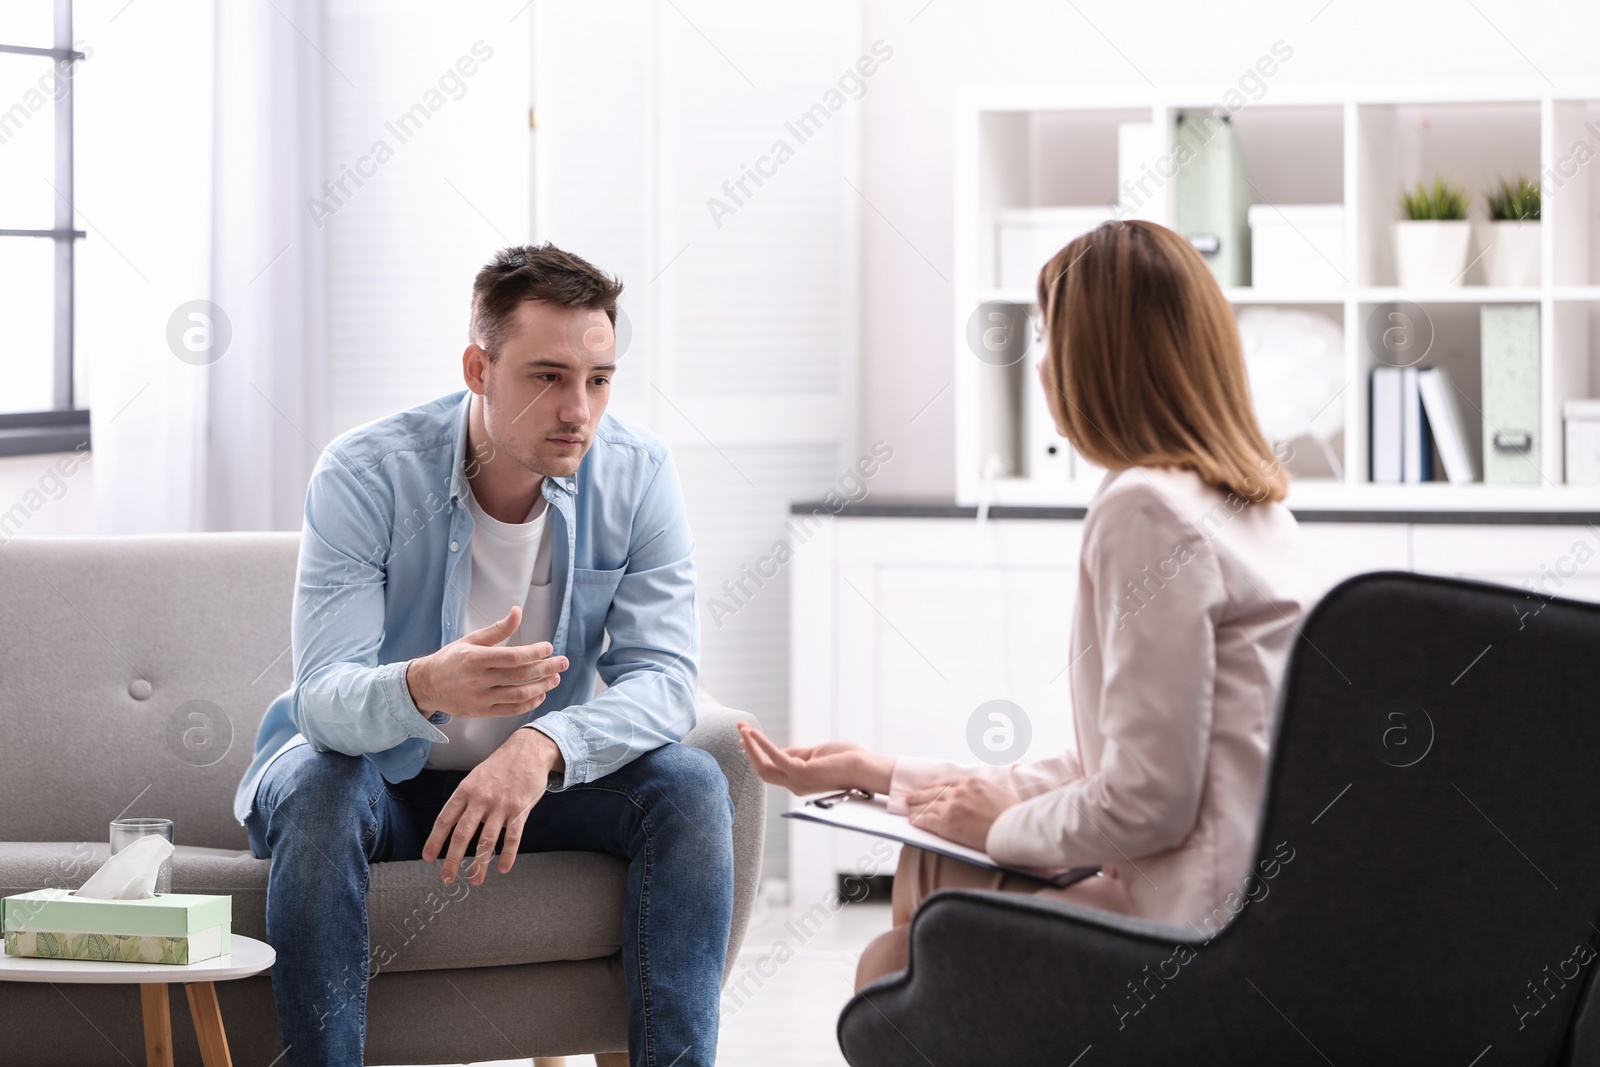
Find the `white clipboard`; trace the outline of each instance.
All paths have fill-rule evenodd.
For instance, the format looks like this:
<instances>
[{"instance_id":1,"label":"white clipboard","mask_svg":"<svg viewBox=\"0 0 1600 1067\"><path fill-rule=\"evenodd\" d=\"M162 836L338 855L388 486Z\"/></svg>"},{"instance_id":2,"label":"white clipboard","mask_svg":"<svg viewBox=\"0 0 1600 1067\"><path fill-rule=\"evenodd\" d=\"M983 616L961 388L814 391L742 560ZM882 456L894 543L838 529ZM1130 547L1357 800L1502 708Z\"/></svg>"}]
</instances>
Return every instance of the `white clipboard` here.
<instances>
[{"instance_id":1,"label":"white clipboard","mask_svg":"<svg viewBox=\"0 0 1600 1067\"><path fill-rule=\"evenodd\" d=\"M964 846L914 826L906 816L892 814L887 811L887 798L856 790L808 799L798 808L782 813L782 817L808 821L892 840L989 869L1029 878L1056 888L1063 888L1099 872L1098 866L1051 870L1021 868L998 864L986 852Z\"/></svg>"}]
</instances>

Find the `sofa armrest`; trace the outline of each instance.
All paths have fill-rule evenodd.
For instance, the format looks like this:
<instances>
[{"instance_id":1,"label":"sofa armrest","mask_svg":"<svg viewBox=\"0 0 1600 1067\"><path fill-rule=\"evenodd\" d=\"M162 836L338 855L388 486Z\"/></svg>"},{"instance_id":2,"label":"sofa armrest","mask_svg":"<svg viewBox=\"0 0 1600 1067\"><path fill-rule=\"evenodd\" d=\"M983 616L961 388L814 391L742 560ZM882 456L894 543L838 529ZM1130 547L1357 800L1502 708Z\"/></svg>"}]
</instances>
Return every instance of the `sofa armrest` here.
<instances>
[{"instance_id":1,"label":"sofa armrest","mask_svg":"<svg viewBox=\"0 0 1600 1067\"><path fill-rule=\"evenodd\" d=\"M735 880L732 923L724 975L724 981L730 975L743 941L759 889L766 821L766 795L764 786L745 758L736 725L740 721L758 723L753 715L727 708L702 691L697 706L697 724L682 742L709 752L716 759L728 781L730 796L734 804L733 847Z\"/></svg>"},{"instance_id":2,"label":"sofa armrest","mask_svg":"<svg viewBox=\"0 0 1600 1067\"><path fill-rule=\"evenodd\" d=\"M837 1024L840 1047L851 1065L919 1065L938 1063L1070 1063L1090 1045L1107 1050L1115 1063L1208 1062L1203 1051L1221 1047L1219 1025L1208 1003L1205 979L1190 977L1207 949L1191 932L1026 894L948 889L931 895L913 917L908 970L873 982L848 1002Z\"/></svg>"}]
</instances>

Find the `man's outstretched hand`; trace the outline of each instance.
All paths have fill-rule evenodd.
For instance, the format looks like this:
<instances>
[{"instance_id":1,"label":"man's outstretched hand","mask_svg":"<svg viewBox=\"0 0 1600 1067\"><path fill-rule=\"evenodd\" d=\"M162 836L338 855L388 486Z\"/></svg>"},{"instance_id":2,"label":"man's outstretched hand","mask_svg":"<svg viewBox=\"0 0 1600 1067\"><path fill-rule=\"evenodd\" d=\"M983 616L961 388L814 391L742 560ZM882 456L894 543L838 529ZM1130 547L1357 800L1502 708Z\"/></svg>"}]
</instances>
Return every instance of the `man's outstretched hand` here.
<instances>
[{"instance_id":1,"label":"man's outstretched hand","mask_svg":"<svg viewBox=\"0 0 1600 1067\"><path fill-rule=\"evenodd\" d=\"M503 829L505 837L497 869L503 874L510 872L517 854L521 833L531 811L545 793L549 774L565 770L564 759L552 738L534 728L518 728L504 743L466 775L443 807L422 850L422 858L431 864L449 842L441 872L442 882L453 883L474 833L478 835L478 847L468 867L468 885L482 885Z\"/></svg>"},{"instance_id":2,"label":"man's outstretched hand","mask_svg":"<svg viewBox=\"0 0 1600 1067\"><path fill-rule=\"evenodd\" d=\"M503 619L465 635L429 655L410 660L406 672L406 682L414 703L424 716L440 711L463 717L503 717L535 710L560 682L562 673L570 664L566 657L554 656L551 642L504 646L499 643L516 634L522 620L522 608L514 605Z\"/></svg>"}]
</instances>

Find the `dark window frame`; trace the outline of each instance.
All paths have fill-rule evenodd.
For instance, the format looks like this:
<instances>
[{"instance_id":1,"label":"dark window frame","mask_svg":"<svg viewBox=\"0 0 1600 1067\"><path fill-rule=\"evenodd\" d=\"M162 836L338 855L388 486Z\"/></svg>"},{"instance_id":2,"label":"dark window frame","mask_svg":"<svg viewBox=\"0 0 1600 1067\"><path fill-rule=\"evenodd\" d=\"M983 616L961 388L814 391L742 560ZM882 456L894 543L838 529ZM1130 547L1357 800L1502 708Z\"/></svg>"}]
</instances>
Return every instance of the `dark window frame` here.
<instances>
[{"instance_id":1,"label":"dark window frame","mask_svg":"<svg viewBox=\"0 0 1600 1067\"><path fill-rule=\"evenodd\" d=\"M75 243L86 235L74 227L74 195L73 94L70 82L54 102L54 215L51 229L0 229L0 240L51 240L55 249L54 264L52 374L52 409L45 411L0 414L0 456L67 452L90 446L89 409L75 407L74 384ZM43 56L72 66L86 58L72 46L72 0L54 0L53 47L43 48L0 43L0 54Z\"/></svg>"}]
</instances>

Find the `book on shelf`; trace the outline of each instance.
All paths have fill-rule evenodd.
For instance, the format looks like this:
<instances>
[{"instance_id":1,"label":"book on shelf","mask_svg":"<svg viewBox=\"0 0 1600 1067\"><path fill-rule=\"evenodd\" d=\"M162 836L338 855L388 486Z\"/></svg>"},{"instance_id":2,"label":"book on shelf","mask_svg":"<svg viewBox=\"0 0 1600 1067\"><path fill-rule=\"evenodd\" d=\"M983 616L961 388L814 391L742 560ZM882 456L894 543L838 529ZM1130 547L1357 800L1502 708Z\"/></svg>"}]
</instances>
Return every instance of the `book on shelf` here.
<instances>
[{"instance_id":1,"label":"book on shelf","mask_svg":"<svg viewBox=\"0 0 1600 1067\"><path fill-rule=\"evenodd\" d=\"M1371 481L1383 484L1410 484L1445 478L1455 485L1477 480L1476 460L1470 447L1467 425L1456 402L1454 387L1443 369L1425 366L1398 367L1380 366L1372 371L1371 416Z\"/></svg>"},{"instance_id":2,"label":"book on shelf","mask_svg":"<svg viewBox=\"0 0 1600 1067\"><path fill-rule=\"evenodd\" d=\"M1402 482L1417 483L1432 480L1432 448L1419 386L1421 372L1417 366L1401 367L1401 410Z\"/></svg>"},{"instance_id":3,"label":"book on shelf","mask_svg":"<svg viewBox=\"0 0 1600 1067\"><path fill-rule=\"evenodd\" d=\"M1370 480L1375 483L1394 484L1402 481L1402 368L1386 366L1374 367L1371 376L1370 407Z\"/></svg>"},{"instance_id":4,"label":"book on shelf","mask_svg":"<svg viewBox=\"0 0 1600 1067\"><path fill-rule=\"evenodd\" d=\"M1431 430L1437 455L1446 478L1452 484L1467 484L1477 480L1478 474L1475 458L1469 444L1467 424L1456 401L1456 390L1446 371L1440 368L1424 367L1419 371L1419 390L1424 416Z\"/></svg>"}]
</instances>

